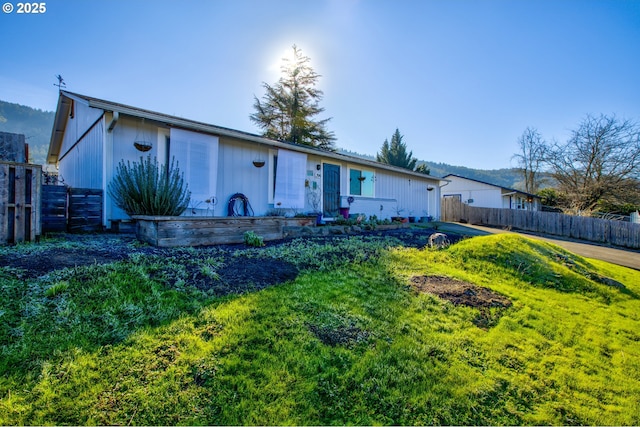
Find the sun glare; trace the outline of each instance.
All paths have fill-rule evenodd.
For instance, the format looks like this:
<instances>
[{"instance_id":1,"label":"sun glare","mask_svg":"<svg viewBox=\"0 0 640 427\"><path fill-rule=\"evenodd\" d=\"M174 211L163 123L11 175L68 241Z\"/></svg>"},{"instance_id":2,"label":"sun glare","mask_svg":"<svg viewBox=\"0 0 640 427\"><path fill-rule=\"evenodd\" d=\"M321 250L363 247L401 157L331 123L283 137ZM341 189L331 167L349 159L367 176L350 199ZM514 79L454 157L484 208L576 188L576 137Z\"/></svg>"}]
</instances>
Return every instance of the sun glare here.
<instances>
[{"instance_id":1,"label":"sun glare","mask_svg":"<svg viewBox=\"0 0 640 427\"><path fill-rule=\"evenodd\" d=\"M270 57L271 59L269 64L267 70L271 76L276 78L280 77L281 71L281 67L285 64L284 60L292 61L294 60L293 47L294 43L297 46L302 55L310 58L310 63L313 68L316 68L318 59L314 57L309 48L293 42L285 48L279 48L278 53L274 54Z\"/></svg>"}]
</instances>

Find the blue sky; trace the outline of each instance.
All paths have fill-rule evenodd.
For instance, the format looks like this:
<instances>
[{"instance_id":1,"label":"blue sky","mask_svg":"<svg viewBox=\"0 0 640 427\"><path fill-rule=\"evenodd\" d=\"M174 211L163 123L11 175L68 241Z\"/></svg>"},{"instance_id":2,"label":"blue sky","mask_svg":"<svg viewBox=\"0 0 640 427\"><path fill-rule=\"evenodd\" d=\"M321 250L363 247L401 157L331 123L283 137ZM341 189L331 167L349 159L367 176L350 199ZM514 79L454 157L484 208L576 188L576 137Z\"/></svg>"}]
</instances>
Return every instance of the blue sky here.
<instances>
[{"instance_id":1,"label":"blue sky","mask_svg":"<svg viewBox=\"0 0 640 427\"><path fill-rule=\"evenodd\" d=\"M512 166L511 156L517 151L517 140L527 126L536 127L547 140L565 141L586 114L614 114L626 118L640 120L640 0L502 0L223 0L47 0L44 14L0 13L0 40L3 46L0 73L0 99L54 111L57 98L54 75L62 74L70 91L257 134L260 130L250 122L254 95L262 97L262 82L275 83L279 76L280 59L297 43L319 74L326 117L332 117L328 127L336 134L338 147L374 155L398 127L409 149L420 159L486 169Z\"/></svg>"}]
</instances>

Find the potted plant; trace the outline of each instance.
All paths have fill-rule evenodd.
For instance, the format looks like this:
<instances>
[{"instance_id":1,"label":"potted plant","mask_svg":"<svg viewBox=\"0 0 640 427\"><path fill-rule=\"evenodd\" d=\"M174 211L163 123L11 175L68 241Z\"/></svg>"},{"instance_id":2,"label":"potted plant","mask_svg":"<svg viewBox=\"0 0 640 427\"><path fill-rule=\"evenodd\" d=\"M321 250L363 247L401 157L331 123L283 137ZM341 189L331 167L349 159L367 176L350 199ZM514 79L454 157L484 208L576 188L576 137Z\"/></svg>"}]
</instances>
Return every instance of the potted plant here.
<instances>
[{"instance_id":1,"label":"potted plant","mask_svg":"<svg viewBox=\"0 0 640 427\"><path fill-rule=\"evenodd\" d=\"M397 207L396 208L396 216L393 216L391 219L396 222L406 222L406 220L405 218L401 216L401 214L404 210L403 208Z\"/></svg>"},{"instance_id":2,"label":"potted plant","mask_svg":"<svg viewBox=\"0 0 640 427\"><path fill-rule=\"evenodd\" d=\"M413 211L410 210L408 219L410 223L416 223L417 221L417 217L413 216Z\"/></svg>"},{"instance_id":3,"label":"potted plant","mask_svg":"<svg viewBox=\"0 0 640 427\"><path fill-rule=\"evenodd\" d=\"M349 219L350 215L350 213L349 215L351 203L353 203L355 199L353 196L349 196L346 200L348 204L346 208L341 202L341 206L339 210L341 216L345 218L345 219Z\"/></svg>"}]
</instances>

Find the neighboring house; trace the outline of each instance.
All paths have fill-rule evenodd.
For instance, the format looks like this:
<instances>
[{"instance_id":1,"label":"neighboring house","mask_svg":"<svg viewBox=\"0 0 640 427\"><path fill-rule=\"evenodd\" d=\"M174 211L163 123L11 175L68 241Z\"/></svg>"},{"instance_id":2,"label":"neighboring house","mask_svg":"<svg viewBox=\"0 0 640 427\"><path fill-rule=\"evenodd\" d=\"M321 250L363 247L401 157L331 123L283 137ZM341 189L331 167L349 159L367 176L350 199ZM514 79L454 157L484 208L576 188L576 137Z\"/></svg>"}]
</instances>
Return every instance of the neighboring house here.
<instances>
[{"instance_id":1,"label":"neighboring house","mask_svg":"<svg viewBox=\"0 0 640 427\"><path fill-rule=\"evenodd\" d=\"M129 218L114 203L107 191L120 161L139 161L142 156L152 155L164 166L175 157L191 192L191 205L185 214L226 216L229 198L237 192L247 196L255 217L279 211L291 215L297 213L322 212L326 220L337 217L342 209L350 207L350 212L376 216L381 219L394 217L400 209L403 215L440 217L440 186L442 179L360 158L319 150L312 147L282 142L247 133L150 111L65 91L60 91L47 161L56 165L64 182L71 187L104 189L103 220L105 226L110 227L110 221Z\"/></svg>"},{"instance_id":2,"label":"neighboring house","mask_svg":"<svg viewBox=\"0 0 640 427\"><path fill-rule=\"evenodd\" d=\"M541 202L539 197L525 192L488 183L481 181L468 178L453 174L444 177L449 183L442 186L442 196L456 198L463 202L472 206L479 207L511 209L518 209L536 211L540 210L541 206Z\"/></svg>"}]
</instances>

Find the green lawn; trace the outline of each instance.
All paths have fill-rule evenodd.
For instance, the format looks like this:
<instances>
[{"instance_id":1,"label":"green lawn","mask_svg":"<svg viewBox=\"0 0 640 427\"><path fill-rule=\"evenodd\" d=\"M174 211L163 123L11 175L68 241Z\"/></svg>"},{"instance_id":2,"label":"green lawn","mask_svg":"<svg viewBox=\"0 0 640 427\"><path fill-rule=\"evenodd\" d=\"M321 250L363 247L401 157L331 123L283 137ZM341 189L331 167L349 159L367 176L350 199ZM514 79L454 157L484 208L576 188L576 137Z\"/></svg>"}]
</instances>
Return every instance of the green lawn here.
<instances>
[{"instance_id":1,"label":"green lawn","mask_svg":"<svg viewBox=\"0 0 640 427\"><path fill-rule=\"evenodd\" d=\"M561 424L640 425L640 272L579 257L552 245L509 234L469 238L444 250L402 248L396 240L353 236L325 245L299 240L275 247L239 251L236 256L285 260L301 268L295 280L259 291L221 298L190 285L183 262L190 250L177 250L175 257L134 254L127 261L62 270L34 279L19 279L20 272L0 266L0 424L126 424L149 425L199 424L306 425L353 424L557 425ZM491 289L511 299L512 307L486 310L456 305L409 287L412 275L444 275ZM214 249L201 249L212 253L202 269L213 277L224 268ZM491 319L486 328L476 327L480 314ZM1 251L37 251L33 244Z\"/></svg>"}]
</instances>

